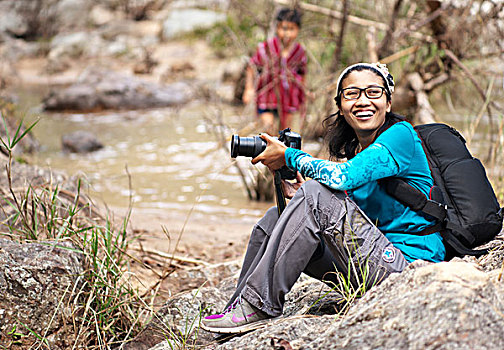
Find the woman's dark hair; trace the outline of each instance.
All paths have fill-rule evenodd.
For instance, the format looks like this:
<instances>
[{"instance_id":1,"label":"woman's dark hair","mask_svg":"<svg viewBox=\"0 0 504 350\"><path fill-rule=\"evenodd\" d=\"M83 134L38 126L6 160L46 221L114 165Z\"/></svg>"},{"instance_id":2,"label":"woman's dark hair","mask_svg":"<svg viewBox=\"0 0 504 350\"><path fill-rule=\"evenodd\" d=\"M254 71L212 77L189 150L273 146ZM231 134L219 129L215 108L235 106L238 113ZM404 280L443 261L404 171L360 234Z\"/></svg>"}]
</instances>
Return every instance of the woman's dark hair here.
<instances>
[{"instance_id":1,"label":"woman's dark hair","mask_svg":"<svg viewBox=\"0 0 504 350\"><path fill-rule=\"evenodd\" d=\"M300 29L301 25L301 22L302 14L298 9L294 8L293 9L289 8L282 8L278 13L276 18L277 22L286 21L295 23Z\"/></svg>"},{"instance_id":2,"label":"woman's dark hair","mask_svg":"<svg viewBox=\"0 0 504 350\"><path fill-rule=\"evenodd\" d=\"M356 134L352 127L347 123L343 115L339 111L331 115L324 120L324 125L327 125L327 132L325 137L327 142L330 156L331 159L341 159L345 158L350 159L354 157L359 144ZM406 120L403 116L390 112L386 112L385 121L378 131L376 136L378 136L395 123Z\"/></svg>"},{"instance_id":3,"label":"woman's dark hair","mask_svg":"<svg viewBox=\"0 0 504 350\"><path fill-rule=\"evenodd\" d=\"M324 124L327 128L326 139L328 146L330 157L340 159L345 158L350 159L354 157L359 143L355 132L351 126L346 121L343 115L339 111L331 115L324 120ZM392 112L386 112L385 121L378 131L376 137L382 133L395 123L406 120L404 117ZM340 78L341 83L351 72L356 71L369 70L374 72L383 80L383 76L375 69L371 67L357 66L345 72L345 75ZM339 85L335 100L339 109L341 106L341 95L342 83ZM387 101L391 101L390 91L386 90Z\"/></svg>"}]
</instances>

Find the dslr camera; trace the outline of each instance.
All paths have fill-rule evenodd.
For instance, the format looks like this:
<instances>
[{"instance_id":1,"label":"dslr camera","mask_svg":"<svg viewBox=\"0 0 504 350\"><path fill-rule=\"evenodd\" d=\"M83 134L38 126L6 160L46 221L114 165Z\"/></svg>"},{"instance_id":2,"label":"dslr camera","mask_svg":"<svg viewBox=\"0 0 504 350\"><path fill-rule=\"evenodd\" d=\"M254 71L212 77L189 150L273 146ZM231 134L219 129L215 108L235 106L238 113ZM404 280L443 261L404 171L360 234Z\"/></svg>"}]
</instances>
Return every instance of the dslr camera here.
<instances>
[{"instance_id":1,"label":"dslr camera","mask_svg":"<svg viewBox=\"0 0 504 350\"><path fill-rule=\"evenodd\" d=\"M231 157L235 158L239 156L251 157L254 158L264 151L268 143L259 136L247 137L240 137L237 135L233 135L231 141ZM293 132L289 127L279 132L278 140L284 143L288 147L297 149L301 149L301 138L300 134ZM284 165L279 171L281 178L291 180L296 178L296 173Z\"/></svg>"}]
</instances>

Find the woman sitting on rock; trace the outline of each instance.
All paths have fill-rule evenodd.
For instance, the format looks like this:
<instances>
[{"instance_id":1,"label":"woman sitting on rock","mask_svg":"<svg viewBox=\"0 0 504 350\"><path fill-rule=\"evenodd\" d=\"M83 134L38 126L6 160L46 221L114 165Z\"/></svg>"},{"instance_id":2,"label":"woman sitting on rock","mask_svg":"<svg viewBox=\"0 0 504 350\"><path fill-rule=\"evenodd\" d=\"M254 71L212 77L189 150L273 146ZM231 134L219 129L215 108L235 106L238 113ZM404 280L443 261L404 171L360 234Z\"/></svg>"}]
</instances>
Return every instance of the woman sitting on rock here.
<instances>
[{"instance_id":1,"label":"woman sitting on rock","mask_svg":"<svg viewBox=\"0 0 504 350\"><path fill-rule=\"evenodd\" d=\"M344 163L314 158L301 150L290 148L268 135L260 135L268 143L265 151L251 161L255 163L262 162L271 170L276 170L285 165L298 172L296 183L283 182L286 198L292 198L280 216L275 208L270 209L253 228L236 291L223 313L206 317L202 322L202 329L219 333L240 333L254 329L282 314L285 297L302 272L328 282L337 283L334 269L349 277L355 288L362 282L369 288L385 279L391 273L400 272L410 263L416 260L439 262L445 258L445 250L440 233L414 235L434 225L434 220L403 205L386 193L379 180L389 177L400 177L427 196L433 183L427 160L420 141L412 126L401 117L391 112L391 98L394 88L393 79L384 65L359 63L346 68L339 77L335 99L338 109L335 120L328 128L328 147L332 159L348 158ZM304 182L303 176L313 179Z\"/></svg>"}]
</instances>

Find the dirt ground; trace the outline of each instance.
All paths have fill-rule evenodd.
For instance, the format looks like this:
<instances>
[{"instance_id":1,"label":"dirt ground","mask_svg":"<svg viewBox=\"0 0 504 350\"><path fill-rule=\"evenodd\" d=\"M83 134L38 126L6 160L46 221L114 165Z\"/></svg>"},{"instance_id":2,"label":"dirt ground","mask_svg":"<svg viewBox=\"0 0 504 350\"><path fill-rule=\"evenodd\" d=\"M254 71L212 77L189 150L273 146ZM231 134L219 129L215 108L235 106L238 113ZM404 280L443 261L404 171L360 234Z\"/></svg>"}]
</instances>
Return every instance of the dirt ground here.
<instances>
[{"instance_id":1,"label":"dirt ground","mask_svg":"<svg viewBox=\"0 0 504 350\"><path fill-rule=\"evenodd\" d=\"M197 217L190 216L185 218L176 213L151 214L145 215L141 212L133 211L130 223L132 232L139 237L131 244L129 253L136 258L131 261L131 270L139 279L132 279L133 283L137 283L140 291L146 291L157 286L158 282L163 279L160 288L157 292L162 298L187 289L198 288L202 285L192 285L205 282L198 274L199 270L217 263L236 261L239 265L245 251L249 235L255 221L251 219L241 219ZM166 281L161 276L167 277L174 272L178 277L180 271L188 271L196 273L194 281L175 278L170 278ZM169 232L165 227L170 227Z\"/></svg>"}]
</instances>

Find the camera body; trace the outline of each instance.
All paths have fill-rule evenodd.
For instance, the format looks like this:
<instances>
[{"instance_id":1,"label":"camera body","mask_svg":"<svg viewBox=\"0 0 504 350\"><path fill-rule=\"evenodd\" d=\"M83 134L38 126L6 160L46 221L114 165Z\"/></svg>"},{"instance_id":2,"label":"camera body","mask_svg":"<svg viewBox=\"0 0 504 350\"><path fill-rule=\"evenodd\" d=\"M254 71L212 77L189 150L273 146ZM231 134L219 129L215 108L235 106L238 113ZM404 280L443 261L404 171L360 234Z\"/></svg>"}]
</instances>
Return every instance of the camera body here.
<instances>
[{"instance_id":1,"label":"camera body","mask_svg":"<svg viewBox=\"0 0 504 350\"><path fill-rule=\"evenodd\" d=\"M255 158L261 153L263 152L268 143L258 136L248 137L240 137L237 135L233 135L231 141L231 157L235 158L238 156L243 156ZM278 140L284 143L288 147L297 149L301 149L301 135L290 130L290 128L287 128L279 132ZM295 179L297 174L286 166L283 166L279 171L282 179Z\"/></svg>"}]
</instances>

